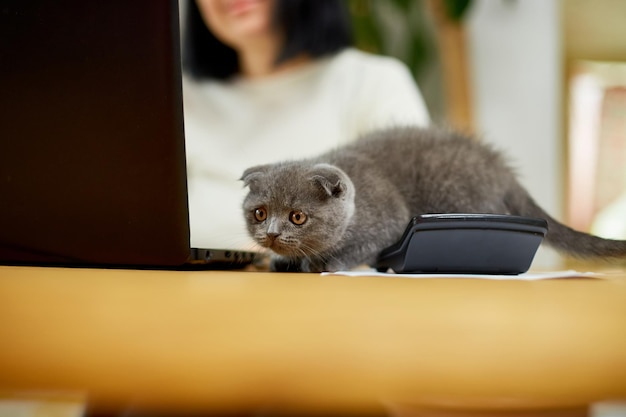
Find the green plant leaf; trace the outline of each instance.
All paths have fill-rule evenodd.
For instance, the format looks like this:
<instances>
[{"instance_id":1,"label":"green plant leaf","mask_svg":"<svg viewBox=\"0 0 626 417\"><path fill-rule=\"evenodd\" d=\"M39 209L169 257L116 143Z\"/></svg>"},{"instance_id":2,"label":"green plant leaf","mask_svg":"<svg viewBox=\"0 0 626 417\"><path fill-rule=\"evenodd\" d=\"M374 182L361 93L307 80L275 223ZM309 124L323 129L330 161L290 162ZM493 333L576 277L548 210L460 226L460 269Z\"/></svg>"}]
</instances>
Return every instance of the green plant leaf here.
<instances>
[{"instance_id":1,"label":"green plant leaf","mask_svg":"<svg viewBox=\"0 0 626 417\"><path fill-rule=\"evenodd\" d=\"M462 20L465 14L469 8L471 4L472 0L442 0L446 14L452 21L458 22Z\"/></svg>"}]
</instances>

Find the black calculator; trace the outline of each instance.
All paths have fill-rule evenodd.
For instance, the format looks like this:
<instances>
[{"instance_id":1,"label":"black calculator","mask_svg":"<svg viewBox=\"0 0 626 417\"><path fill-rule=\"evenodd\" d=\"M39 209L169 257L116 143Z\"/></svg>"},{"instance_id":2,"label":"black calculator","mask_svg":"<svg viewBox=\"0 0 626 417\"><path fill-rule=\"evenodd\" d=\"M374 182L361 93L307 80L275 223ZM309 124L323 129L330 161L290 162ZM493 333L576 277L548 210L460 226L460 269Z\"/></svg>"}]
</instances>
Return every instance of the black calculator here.
<instances>
[{"instance_id":1,"label":"black calculator","mask_svg":"<svg viewBox=\"0 0 626 417\"><path fill-rule=\"evenodd\" d=\"M548 230L546 219L508 215L488 214L469 214L449 213L447 214L425 214L413 217L400 240L380 253L375 266L378 271L384 272L390 269L397 273L422 273L493 274L516 275L525 272L529 269L537 250Z\"/></svg>"}]
</instances>

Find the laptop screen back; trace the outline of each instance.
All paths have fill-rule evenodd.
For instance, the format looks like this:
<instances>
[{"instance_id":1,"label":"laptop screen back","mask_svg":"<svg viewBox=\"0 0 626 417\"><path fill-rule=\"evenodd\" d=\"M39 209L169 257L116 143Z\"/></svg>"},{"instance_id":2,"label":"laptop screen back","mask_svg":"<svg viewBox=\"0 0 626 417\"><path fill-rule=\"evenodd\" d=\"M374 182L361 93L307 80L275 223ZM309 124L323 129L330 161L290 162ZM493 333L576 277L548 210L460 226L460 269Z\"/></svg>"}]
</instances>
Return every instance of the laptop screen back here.
<instances>
[{"instance_id":1,"label":"laptop screen back","mask_svg":"<svg viewBox=\"0 0 626 417\"><path fill-rule=\"evenodd\" d=\"M51 263L86 265L137 265L162 266L183 264L189 254L189 237L179 51L178 6L175 0L118 0L96 1L72 0L4 0L0 8L0 263L34 264Z\"/></svg>"}]
</instances>

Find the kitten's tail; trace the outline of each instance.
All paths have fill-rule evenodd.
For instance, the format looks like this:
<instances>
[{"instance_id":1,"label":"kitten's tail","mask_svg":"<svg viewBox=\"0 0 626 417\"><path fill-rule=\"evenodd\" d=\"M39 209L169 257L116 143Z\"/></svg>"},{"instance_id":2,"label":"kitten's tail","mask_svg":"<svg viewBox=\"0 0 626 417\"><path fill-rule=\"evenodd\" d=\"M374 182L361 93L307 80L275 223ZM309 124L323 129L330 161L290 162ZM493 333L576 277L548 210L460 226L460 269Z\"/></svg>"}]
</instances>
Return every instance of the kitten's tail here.
<instances>
[{"instance_id":1,"label":"kitten's tail","mask_svg":"<svg viewBox=\"0 0 626 417\"><path fill-rule=\"evenodd\" d=\"M546 213L542 208L538 206L529 194L521 187L521 186L516 190L508 195L505 201L506 205L511 214L523 216L542 218L548 222L548 232L545 239L546 243L558 251L579 258L584 258L588 259L597 258L621 258L626 259L626 240L618 240L606 239L575 230L559 222Z\"/></svg>"}]
</instances>

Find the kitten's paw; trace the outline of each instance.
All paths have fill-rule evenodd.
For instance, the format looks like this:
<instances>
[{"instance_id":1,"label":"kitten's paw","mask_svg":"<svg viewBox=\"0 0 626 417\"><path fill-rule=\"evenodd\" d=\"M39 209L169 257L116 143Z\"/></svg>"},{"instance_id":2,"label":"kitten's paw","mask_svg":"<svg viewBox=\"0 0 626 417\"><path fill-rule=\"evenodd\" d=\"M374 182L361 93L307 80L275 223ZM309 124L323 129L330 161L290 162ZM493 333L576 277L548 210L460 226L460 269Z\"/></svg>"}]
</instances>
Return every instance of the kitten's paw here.
<instances>
[{"instance_id":1,"label":"kitten's paw","mask_svg":"<svg viewBox=\"0 0 626 417\"><path fill-rule=\"evenodd\" d=\"M301 267L302 272L313 273L320 273L329 271L327 264L323 261L307 259L303 259Z\"/></svg>"},{"instance_id":2,"label":"kitten's paw","mask_svg":"<svg viewBox=\"0 0 626 417\"><path fill-rule=\"evenodd\" d=\"M320 267L323 268L319 271L330 272L345 271L351 269L352 267L353 266L349 265L342 261L335 259L325 263Z\"/></svg>"},{"instance_id":3,"label":"kitten's paw","mask_svg":"<svg viewBox=\"0 0 626 417\"><path fill-rule=\"evenodd\" d=\"M292 272L315 273L326 271L325 264L321 263L315 263L308 259L291 259L277 256L270 258L270 271L275 272Z\"/></svg>"},{"instance_id":4,"label":"kitten's paw","mask_svg":"<svg viewBox=\"0 0 626 417\"><path fill-rule=\"evenodd\" d=\"M270 271L275 272L305 272L302 267L302 263L300 260L296 260L280 257L272 257L270 260Z\"/></svg>"}]
</instances>

